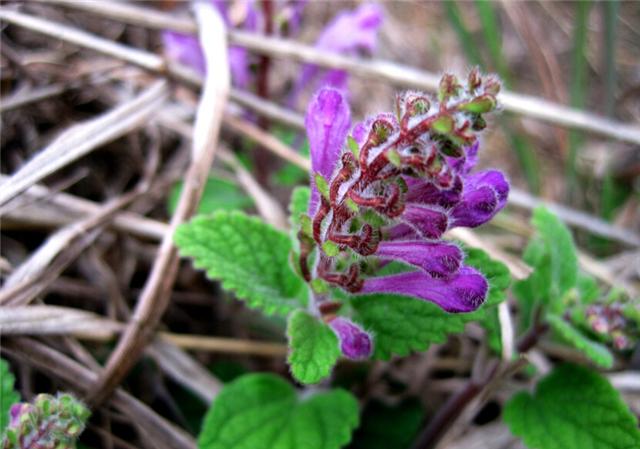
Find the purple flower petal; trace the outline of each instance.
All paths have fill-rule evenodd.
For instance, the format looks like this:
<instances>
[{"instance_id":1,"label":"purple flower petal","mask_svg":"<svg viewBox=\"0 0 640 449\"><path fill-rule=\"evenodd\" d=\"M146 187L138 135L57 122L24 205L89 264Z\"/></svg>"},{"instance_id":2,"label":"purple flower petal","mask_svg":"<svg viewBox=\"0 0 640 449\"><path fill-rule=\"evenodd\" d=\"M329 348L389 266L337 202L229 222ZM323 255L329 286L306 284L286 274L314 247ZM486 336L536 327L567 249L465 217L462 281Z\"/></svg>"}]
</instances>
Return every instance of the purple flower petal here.
<instances>
[{"instance_id":1,"label":"purple flower petal","mask_svg":"<svg viewBox=\"0 0 640 449\"><path fill-rule=\"evenodd\" d=\"M447 162L451 167L455 171L463 175L467 174L474 168L477 163L478 158L477 154L479 149L479 141L476 140L471 146L465 148L465 152L464 157L455 158L453 157L447 157Z\"/></svg>"},{"instance_id":2,"label":"purple flower petal","mask_svg":"<svg viewBox=\"0 0 640 449\"><path fill-rule=\"evenodd\" d=\"M238 87L245 88L251 83L251 76L249 56L246 48L238 47L229 47L228 53L229 59L230 70L232 77L233 84Z\"/></svg>"},{"instance_id":3,"label":"purple flower petal","mask_svg":"<svg viewBox=\"0 0 640 449\"><path fill-rule=\"evenodd\" d=\"M464 266L453 277L446 279L439 279L433 278L420 271L405 273L389 276L366 279L361 293L387 293L411 296L434 303L448 312L470 312L475 310L485 301L488 289L488 284L484 276L474 269Z\"/></svg>"},{"instance_id":4,"label":"purple flower petal","mask_svg":"<svg viewBox=\"0 0 640 449\"><path fill-rule=\"evenodd\" d=\"M383 231L384 240L394 241L397 240L414 240L419 236L415 229L408 225L403 223L401 223L387 228L386 227Z\"/></svg>"},{"instance_id":5,"label":"purple flower petal","mask_svg":"<svg viewBox=\"0 0 640 449\"><path fill-rule=\"evenodd\" d=\"M409 203L401 216L401 220L412 227L425 238L430 239L439 239L448 227L448 215L442 211L420 205Z\"/></svg>"},{"instance_id":6,"label":"purple flower petal","mask_svg":"<svg viewBox=\"0 0 640 449\"><path fill-rule=\"evenodd\" d=\"M205 64L204 57L198 39L194 36L171 31L166 31L162 33L162 37L165 54L168 59L177 61L193 68L203 75L205 72Z\"/></svg>"},{"instance_id":7,"label":"purple flower petal","mask_svg":"<svg viewBox=\"0 0 640 449\"><path fill-rule=\"evenodd\" d=\"M320 86L331 87L341 91L346 95L348 95L348 79L349 77L347 71L333 69L328 71L327 72L322 79L319 84Z\"/></svg>"},{"instance_id":8,"label":"purple flower petal","mask_svg":"<svg viewBox=\"0 0 640 449\"><path fill-rule=\"evenodd\" d=\"M26 403L15 403L10 407L9 414L10 421L9 422L9 427L15 429L19 428L21 419L24 415L30 412L33 408L32 404Z\"/></svg>"},{"instance_id":9,"label":"purple flower petal","mask_svg":"<svg viewBox=\"0 0 640 449\"><path fill-rule=\"evenodd\" d=\"M377 34L378 30L382 24L383 18L382 8L376 4L364 4L354 10L342 12L338 15L329 23L321 34L316 44L316 47L344 54L350 54L360 51L365 51L372 52L376 49Z\"/></svg>"},{"instance_id":10,"label":"purple flower petal","mask_svg":"<svg viewBox=\"0 0 640 449\"><path fill-rule=\"evenodd\" d=\"M463 196L461 201L452 211L452 226L476 227L488 221L499 211L505 206L508 197L509 185L501 172L495 170L483 171L470 176L466 179Z\"/></svg>"},{"instance_id":11,"label":"purple flower petal","mask_svg":"<svg viewBox=\"0 0 640 449\"><path fill-rule=\"evenodd\" d=\"M373 345L371 336L358 325L347 318L343 317L337 317L328 323L331 328L337 336L340 342L340 347L341 351L345 357L356 360L368 358L372 352Z\"/></svg>"},{"instance_id":12,"label":"purple flower petal","mask_svg":"<svg viewBox=\"0 0 640 449\"><path fill-rule=\"evenodd\" d=\"M463 257L462 251L455 244L418 241L387 241L379 244L375 256L385 259L389 259L398 260L419 267L427 273L434 277L440 278L449 276L456 272L460 267Z\"/></svg>"},{"instance_id":13,"label":"purple flower petal","mask_svg":"<svg viewBox=\"0 0 640 449\"><path fill-rule=\"evenodd\" d=\"M439 205L444 208L449 208L457 204L460 200L463 188L462 179L458 176L455 177L452 187L445 189L440 188L430 181L421 180L411 177L405 176L404 179L408 187L408 191L405 197L406 201L414 203Z\"/></svg>"},{"instance_id":14,"label":"purple flower petal","mask_svg":"<svg viewBox=\"0 0 640 449\"><path fill-rule=\"evenodd\" d=\"M314 214L319 200L319 195L313 177L314 173L319 173L329 181L338 162L350 125L350 108L342 94L337 90L329 88L322 88L314 97L309 105L305 119L305 125L310 147L312 169L312 191L309 212Z\"/></svg>"},{"instance_id":15,"label":"purple flower petal","mask_svg":"<svg viewBox=\"0 0 640 449\"><path fill-rule=\"evenodd\" d=\"M362 51L373 52L376 46L378 28L382 25L383 17L381 6L374 4L364 4L354 10L343 12L334 18L325 28L316 42L315 47L321 49L337 53L352 55ZM301 74L292 92L289 103L293 104L303 88L311 84L313 80L317 77L321 70L317 65L307 64L302 67ZM346 86L347 73L336 70L323 81L337 87Z\"/></svg>"}]
</instances>

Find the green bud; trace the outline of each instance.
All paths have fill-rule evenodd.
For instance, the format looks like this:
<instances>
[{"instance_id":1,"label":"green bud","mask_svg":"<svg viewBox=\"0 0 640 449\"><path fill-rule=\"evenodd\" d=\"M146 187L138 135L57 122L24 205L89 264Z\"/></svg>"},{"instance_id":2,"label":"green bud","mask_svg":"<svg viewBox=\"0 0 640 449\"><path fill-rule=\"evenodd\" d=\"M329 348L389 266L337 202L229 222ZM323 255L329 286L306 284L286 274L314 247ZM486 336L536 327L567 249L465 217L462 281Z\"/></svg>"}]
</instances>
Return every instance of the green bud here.
<instances>
[{"instance_id":1,"label":"green bud","mask_svg":"<svg viewBox=\"0 0 640 449\"><path fill-rule=\"evenodd\" d=\"M314 278L309 284L311 288L315 293L320 294L325 294L329 292L329 288L327 284L322 280L318 278Z\"/></svg>"},{"instance_id":2,"label":"green bud","mask_svg":"<svg viewBox=\"0 0 640 449\"><path fill-rule=\"evenodd\" d=\"M401 159L400 155L395 148L392 148L386 152L386 156L389 161L396 167L400 167L401 165Z\"/></svg>"},{"instance_id":3,"label":"green bud","mask_svg":"<svg viewBox=\"0 0 640 449\"><path fill-rule=\"evenodd\" d=\"M453 118L449 116L441 116L433 122L431 127L434 132L441 134L449 134L453 130L454 124Z\"/></svg>"},{"instance_id":4,"label":"green bud","mask_svg":"<svg viewBox=\"0 0 640 449\"><path fill-rule=\"evenodd\" d=\"M348 147L356 159L356 161L359 157L359 155L360 149L358 144L356 141L352 136L348 136L347 139L347 143Z\"/></svg>"},{"instance_id":5,"label":"green bud","mask_svg":"<svg viewBox=\"0 0 640 449\"><path fill-rule=\"evenodd\" d=\"M470 101L459 106L458 110L469 112L476 114L480 114L489 112L496 108L496 101L494 97L486 94L475 98Z\"/></svg>"},{"instance_id":6,"label":"green bud","mask_svg":"<svg viewBox=\"0 0 640 449\"><path fill-rule=\"evenodd\" d=\"M328 256L333 257L337 256L340 252L340 250L339 246L335 242L328 240L322 244L322 248L323 250Z\"/></svg>"},{"instance_id":7,"label":"green bud","mask_svg":"<svg viewBox=\"0 0 640 449\"><path fill-rule=\"evenodd\" d=\"M451 74L445 74L441 79L439 86L438 93L438 99L441 103L452 97L457 95L462 86L460 84L458 78Z\"/></svg>"},{"instance_id":8,"label":"green bud","mask_svg":"<svg viewBox=\"0 0 640 449\"><path fill-rule=\"evenodd\" d=\"M357 213L359 212L359 207L351 198L347 198L345 202L346 205L352 212Z\"/></svg>"},{"instance_id":9,"label":"green bud","mask_svg":"<svg viewBox=\"0 0 640 449\"><path fill-rule=\"evenodd\" d=\"M328 201L329 201L329 187L328 183L324 177L319 173L315 173L314 177L316 185L317 188L321 195Z\"/></svg>"}]
</instances>

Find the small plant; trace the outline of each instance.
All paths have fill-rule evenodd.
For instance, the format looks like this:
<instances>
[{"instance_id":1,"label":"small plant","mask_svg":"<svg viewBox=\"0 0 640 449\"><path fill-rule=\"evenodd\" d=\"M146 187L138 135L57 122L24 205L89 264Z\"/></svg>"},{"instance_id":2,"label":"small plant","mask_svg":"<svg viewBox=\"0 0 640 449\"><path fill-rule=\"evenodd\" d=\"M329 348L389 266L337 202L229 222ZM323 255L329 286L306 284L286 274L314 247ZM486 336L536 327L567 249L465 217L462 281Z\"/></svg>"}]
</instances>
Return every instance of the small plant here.
<instances>
[{"instance_id":1,"label":"small plant","mask_svg":"<svg viewBox=\"0 0 640 449\"><path fill-rule=\"evenodd\" d=\"M358 306L353 303L360 295L395 294L430 302L450 313L473 312L485 302L490 286L481 271L464 263L464 252L458 245L441 240L448 229L458 226L476 227L492 218L506 203L509 186L503 175L495 170L472 173L479 149L478 134L485 126L484 114L495 109L499 83L494 77L482 78L477 70L472 70L464 87L452 74L443 77L437 99L414 91L401 94L396 100L396 114L382 113L354 126L351 135L347 136L351 127L349 106L340 91L330 88L321 89L310 103L306 117L313 172L310 195L303 190L297 192L292 211L297 238L293 243L273 229L257 231L268 226L240 214L217 214L212 218L199 218L177 231L176 241L183 254L194 257L196 265L204 268L253 306L289 315L289 335L293 349L289 359L293 374L302 382L314 383L326 376L340 353L350 359L365 359L373 354L376 343L376 327L384 326L384 322L367 325L366 316L358 317ZM234 276L228 265L223 269L224 259L235 254L231 262L240 270L255 273L251 285ZM280 284L279 295L269 294L267 288ZM277 241L283 251L276 254L270 239ZM217 245L234 245L227 254ZM316 343L320 346L307 354L306 348ZM317 364L316 371L300 365ZM268 287L263 279L271 274ZM339 343L335 343L330 331L336 335ZM297 276L290 272L289 260Z\"/></svg>"},{"instance_id":2,"label":"small plant","mask_svg":"<svg viewBox=\"0 0 640 449\"><path fill-rule=\"evenodd\" d=\"M71 395L63 392L55 396L40 394L30 403L16 403L12 405L9 413L10 420L4 433L2 445L2 449L71 449L76 447L76 440L83 431L90 412L85 406Z\"/></svg>"}]
</instances>

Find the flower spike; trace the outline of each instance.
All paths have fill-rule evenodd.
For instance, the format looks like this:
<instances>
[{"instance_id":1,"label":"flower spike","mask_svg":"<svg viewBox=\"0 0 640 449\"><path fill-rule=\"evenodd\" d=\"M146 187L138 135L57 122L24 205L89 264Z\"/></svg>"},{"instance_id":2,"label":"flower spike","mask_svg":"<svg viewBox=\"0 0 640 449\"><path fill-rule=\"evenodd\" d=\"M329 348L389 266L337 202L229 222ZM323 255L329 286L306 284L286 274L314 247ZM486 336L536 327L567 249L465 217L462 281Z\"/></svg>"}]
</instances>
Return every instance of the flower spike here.
<instances>
[{"instance_id":1,"label":"flower spike","mask_svg":"<svg viewBox=\"0 0 640 449\"><path fill-rule=\"evenodd\" d=\"M408 92L396 98L396 114L384 113L372 117L354 126L349 137L350 116L349 107L340 91L329 88L321 89L310 103L305 122L310 143L313 177L308 221L312 223L312 240L300 257L301 269L312 286L316 279L354 294L386 293L409 296L436 304L448 313L473 312L486 300L489 285L481 273L463 264L464 254L456 245L442 241L445 231L457 226L476 227L488 221L505 206L510 186L501 172L494 170L472 173L478 159L480 123L484 123L483 115L495 109L499 85L494 77L483 77L473 70L466 85L452 75L442 77L438 98L418 92ZM340 308L315 307L317 312L339 337L343 354L351 359L364 357L371 351L371 338L361 327L344 316L334 315ZM375 275L378 268L393 261L404 264L409 271L386 276ZM318 295L312 294L314 301L325 302L329 293L325 291Z\"/></svg>"}]
</instances>

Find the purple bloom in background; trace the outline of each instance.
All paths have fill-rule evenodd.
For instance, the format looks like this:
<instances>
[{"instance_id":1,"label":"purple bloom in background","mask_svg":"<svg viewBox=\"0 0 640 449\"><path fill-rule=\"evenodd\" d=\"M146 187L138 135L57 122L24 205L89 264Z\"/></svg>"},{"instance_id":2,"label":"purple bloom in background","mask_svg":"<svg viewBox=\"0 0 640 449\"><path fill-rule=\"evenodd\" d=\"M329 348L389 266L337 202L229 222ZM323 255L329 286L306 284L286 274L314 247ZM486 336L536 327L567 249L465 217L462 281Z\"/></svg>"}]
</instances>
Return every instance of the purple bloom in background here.
<instances>
[{"instance_id":1,"label":"purple bloom in background","mask_svg":"<svg viewBox=\"0 0 640 449\"><path fill-rule=\"evenodd\" d=\"M254 0L247 0L240 2L233 2L218 0L210 0L221 15L227 27L236 27L245 31L261 33L265 32L265 20L262 9ZM204 75L206 69L202 49L196 36L170 31L166 31L162 34L164 50L167 57L189 66ZM252 82L253 78L251 67L254 61L245 47L229 46L229 61L233 84L238 87L245 88ZM307 0L299 1L275 1L276 10L274 19L276 31L286 28L290 32L298 32L300 25L302 13Z\"/></svg>"},{"instance_id":2,"label":"purple bloom in background","mask_svg":"<svg viewBox=\"0 0 640 449\"><path fill-rule=\"evenodd\" d=\"M166 31L162 33L162 37L165 53L168 59L177 61L193 68L204 75L205 71L205 65L204 56L196 36L170 31Z\"/></svg>"},{"instance_id":3,"label":"purple bloom in background","mask_svg":"<svg viewBox=\"0 0 640 449\"><path fill-rule=\"evenodd\" d=\"M316 48L345 55L355 55L362 52L373 53L376 47L378 31L383 21L383 11L379 5L369 3L360 6L354 10L339 13L324 29L315 44ZM318 66L311 64L304 64L302 72L293 90L290 103L293 103L303 89L315 82L320 75L324 74L317 84L320 86L329 86L346 91L348 78L347 72L335 69L324 71Z\"/></svg>"},{"instance_id":4,"label":"purple bloom in background","mask_svg":"<svg viewBox=\"0 0 640 449\"><path fill-rule=\"evenodd\" d=\"M385 293L409 296L436 304L448 313L473 312L485 301L489 287L487 281L479 271L464 265L464 254L456 245L441 240L447 230L457 226L476 227L488 221L505 206L510 187L502 173L496 170L473 172L479 149L477 133L484 128L483 114L495 108L499 84L494 77L483 78L473 69L465 87L452 75L444 75L437 100L418 92L408 92L399 96L397 102L398 117L385 113L372 117L353 127L351 137L347 138L350 121L349 107L342 93L334 88L322 88L310 102L305 120L310 146L312 165L312 195L309 208L309 225L300 230L301 246L300 267L307 281L320 280L355 294ZM357 324L342 316L326 316L325 320L339 337L343 354L351 359L364 357L372 350L371 337ZM413 271L385 276L362 272L361 258L377 260L372 266L382 266L393 260L412 267ZM319 307L319 315L326 315Z\"/></svg>"}]
</instances>

